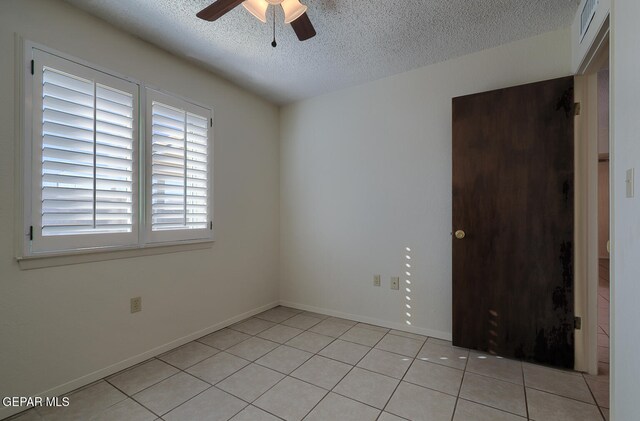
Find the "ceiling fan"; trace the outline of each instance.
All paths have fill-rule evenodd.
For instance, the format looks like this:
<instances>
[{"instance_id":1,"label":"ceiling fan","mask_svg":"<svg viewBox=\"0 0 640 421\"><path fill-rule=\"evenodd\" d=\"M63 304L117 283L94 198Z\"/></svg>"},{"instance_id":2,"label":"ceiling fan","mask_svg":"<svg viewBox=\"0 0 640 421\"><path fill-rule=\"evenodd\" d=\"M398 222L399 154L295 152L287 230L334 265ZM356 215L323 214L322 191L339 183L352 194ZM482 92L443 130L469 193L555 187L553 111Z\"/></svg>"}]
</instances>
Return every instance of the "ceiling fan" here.
<instances>
[{"instance_id":1,"label":"ceiling fan","mask_svg":"<svg viewBox=\"0 0 640 421\"><path fill-rule=\"evenodd\" d=\"M285 23L290 23L300 41L304 41L315 36L316 32L306 12L307 6L302 5L299 0L218 0L209 6L197 13L197 17L209 21L214 21L221 17L242 3L244 7L258 19L266 23L266 14L267 10L270 5L275 6L279 5L283 8L285 17Z\"/></svg>"}]
</instances>

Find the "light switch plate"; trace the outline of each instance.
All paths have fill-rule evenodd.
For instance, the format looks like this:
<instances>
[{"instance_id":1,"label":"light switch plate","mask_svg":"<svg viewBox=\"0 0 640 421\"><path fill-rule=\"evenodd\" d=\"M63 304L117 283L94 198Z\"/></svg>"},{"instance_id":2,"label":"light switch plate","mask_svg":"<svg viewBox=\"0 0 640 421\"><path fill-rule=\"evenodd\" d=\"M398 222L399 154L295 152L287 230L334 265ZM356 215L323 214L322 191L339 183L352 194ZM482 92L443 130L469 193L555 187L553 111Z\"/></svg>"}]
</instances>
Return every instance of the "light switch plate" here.
<instances>
[{"instance_id":1,"label":"light switch plate","mask_svg":"<svg viewBox=\"0 0 640 421\"><path fill-rule=\"evenodd\" d=\"M399 286L400 278L398 277L391 277L390 288L393 290L399 290Z\"/></svg>"},{"instance_id":2,"label":"light switch plate","mask_svg":"<svg viewBox=\"0 0 640 421\"><path fill-rule=\"evenodd\" d=\"M632 168L627 170L626 175L626 197L629 198L633 198L634 196L634 168Z\"/></svg>"},{"instance_id":3,"label":"light switch plate","mask_svg":"<svg viewBox=\"0 0 640 421\"><path fill-rule=\"evenodd\" d=\"M373 285L376 287L380 287L381 285L381 276L379 275L374 275L373 281Z\"/></svg>"}]
</instances>

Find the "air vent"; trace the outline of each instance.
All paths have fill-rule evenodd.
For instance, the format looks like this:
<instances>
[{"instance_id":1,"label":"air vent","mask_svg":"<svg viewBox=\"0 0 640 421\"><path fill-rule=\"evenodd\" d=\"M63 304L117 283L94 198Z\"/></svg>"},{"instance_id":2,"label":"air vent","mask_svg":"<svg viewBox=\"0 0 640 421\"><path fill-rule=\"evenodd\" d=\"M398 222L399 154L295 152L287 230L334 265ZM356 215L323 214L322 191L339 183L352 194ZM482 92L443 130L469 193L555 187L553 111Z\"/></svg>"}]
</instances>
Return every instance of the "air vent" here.
<instances>
[{"instance_id":1,"label":"air vent","mask_svg":"<svg viewBox=\"0 0 640 421\"><path fill-rule=\"evenodd\" d=\"M581 43L586 34L594 17L599 4L599 0L586 0L582 9L580 19L580 37Z\"/></svg>"}]
</instances>

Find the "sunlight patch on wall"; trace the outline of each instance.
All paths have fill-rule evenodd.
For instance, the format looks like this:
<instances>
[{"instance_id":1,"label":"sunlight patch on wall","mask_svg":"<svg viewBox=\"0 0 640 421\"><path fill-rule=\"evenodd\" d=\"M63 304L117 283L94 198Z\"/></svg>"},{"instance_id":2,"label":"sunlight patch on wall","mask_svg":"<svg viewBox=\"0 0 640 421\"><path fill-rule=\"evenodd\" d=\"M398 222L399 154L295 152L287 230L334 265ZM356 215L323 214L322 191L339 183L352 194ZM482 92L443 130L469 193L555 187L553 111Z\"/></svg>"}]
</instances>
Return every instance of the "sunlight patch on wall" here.
<instances>
[{"instance_id":1,"label":"sunlight patch on wall","mask_svg":"<svg viewBox=\"0 0 640 421\"><path fill-rule=\"evenodd\" d=\"M411 248L407 246L405 249L405 266L406 268L404 280L405 284L404 289L406 294L405 297L405 301L406 313L405 311L406 318L405 322L408 326L412 326L411 316L412 318L411 293L411 285L412 287L411 278L411 274L409 270L411 269Z\"/></svg>"}]
</instances>

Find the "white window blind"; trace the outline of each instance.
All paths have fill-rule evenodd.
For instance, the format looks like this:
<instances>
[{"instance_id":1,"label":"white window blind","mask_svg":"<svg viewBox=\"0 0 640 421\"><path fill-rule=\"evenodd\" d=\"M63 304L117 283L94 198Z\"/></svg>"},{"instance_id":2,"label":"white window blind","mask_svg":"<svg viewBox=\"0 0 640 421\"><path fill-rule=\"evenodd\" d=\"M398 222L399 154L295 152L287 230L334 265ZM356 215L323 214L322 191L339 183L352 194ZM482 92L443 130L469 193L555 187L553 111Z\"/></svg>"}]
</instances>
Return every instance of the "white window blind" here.
<instances>
[{"instance_id":1,"label":"white window blind","mask_svg":"<svg viewBox=\"0 0 640 421\"><path fill-rule=\"evenodd\" d=\"M35 50L34 63L33 164L32 196L33 250L37 252L131 244L137 242L136 200L135 195L137 171L135 159L137 146L137 85L41 51Z\"/></svg>"},{"instance_id":2,"label":"white window blind","mask_svg":"<svg viewBox=\"0 0 640 421\"><path fill-rule=\"evenodd\" d=\"M209 133L210 111L174 97L151 90L147 90L150 127L150 193L150 223L147 228L150 241L178 241L210 238L212 226L210 214L210 158Z\"/></svg>"},{"instance_id":3,"label":"white window blind","mask_svg":"<svg viewBox=\"0 0 640 421\"><path fill-rule=\"evenodd\" d=\"M114 90L93 82L77 78L50 68L44 68L43 73L42 206L42 235L65 235L107 232L132 232L133 172L133 95Z\"/></svg>"}]
</instances>

